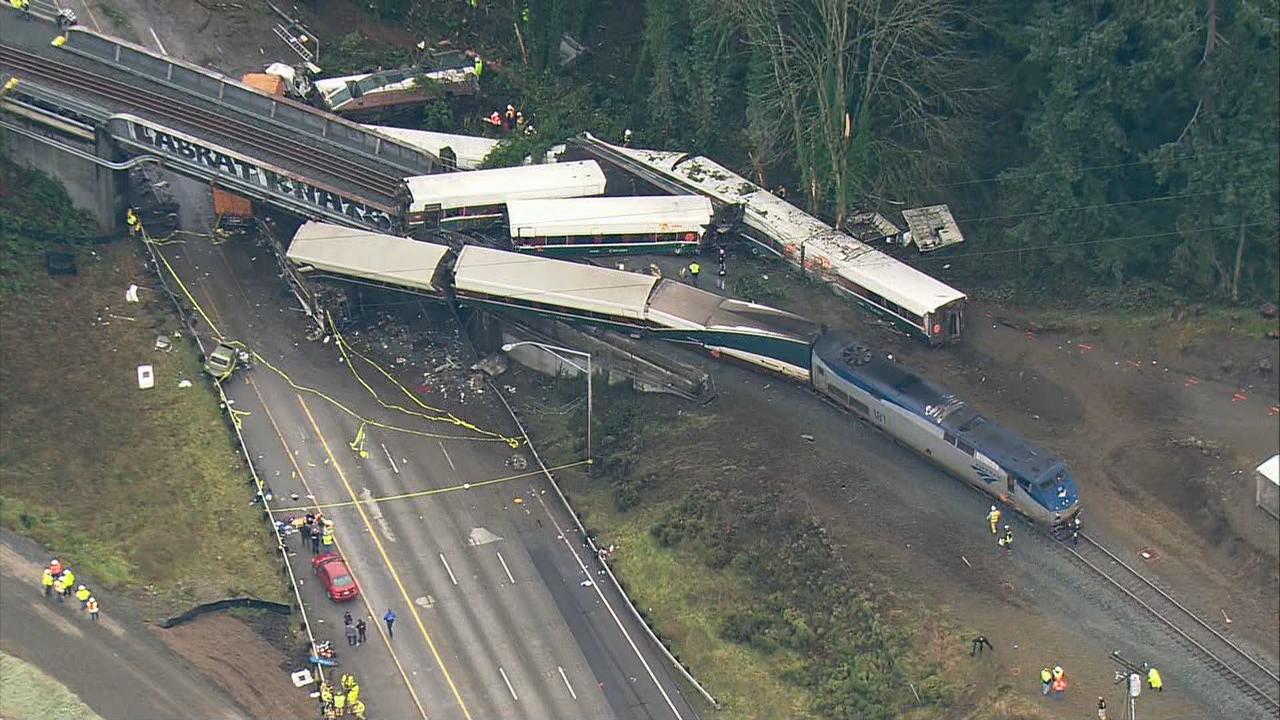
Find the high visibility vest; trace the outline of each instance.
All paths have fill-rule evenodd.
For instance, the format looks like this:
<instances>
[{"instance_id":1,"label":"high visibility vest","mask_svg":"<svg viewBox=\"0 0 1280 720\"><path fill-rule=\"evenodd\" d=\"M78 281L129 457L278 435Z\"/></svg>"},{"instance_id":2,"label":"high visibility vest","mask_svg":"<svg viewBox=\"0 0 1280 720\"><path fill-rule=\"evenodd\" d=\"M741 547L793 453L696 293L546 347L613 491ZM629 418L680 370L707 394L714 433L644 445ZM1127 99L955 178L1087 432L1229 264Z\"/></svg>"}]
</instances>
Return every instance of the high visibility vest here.
<instances>
[{"instance_id":1,"label":"high visibility vest","mask_svg":"<svg viewBox=\"0 0 1280 720\"><path fill-rule=\"evenodd\" d=\"M88 589L83 589L76 592L76 599L82 602L87 602L91 595Z\"/></svg>"},{"instance_id":2,"label":"high visibility vest","mask_svg":"<svg viewBox=\"0 0 1280 720\"><path fill-rule=\"evenodd\" d=\"M126 221L128 225L132 226L137 225L139 221L136 215L130 210L126 216Z\"/></svg>"},{"instance_id":3,"label":"high visibility vest","mask_svg":"<svg viewBox=\"0 0 1280 720\"><path fill-rule=\"evenodd\" d=\"M698 275L700 271L700 266L695 262L690 264L689 270L692 275Z\"/></svg>"},{"instance_id":4,"label":"high visibility vest","mask_svg":"<svg viewBox=\"0 0 1280 720\"><path fill-rule=\"evenodd\" d=\"M1044 668L1041 672L1041 678L1043 683L1047 684L1051 682L1052 678L1051 672L1048 668Z\"/></svg>"},{"instance_id":5,"label":"high visibility vest","mask_svg":"<svg viewBox=\"0 0 1280 720\"><path fill-rule=\"evenodd\" d=\"M328 684L326 683L321 686L320 691L321 700L326 704L332 702L333 694Z\"/></svg>"},{"instance_id":6,"label":"high visibility vest","mask_svg":"<svg viewBox=\"0 0 1280 720\"><path fill-rule=\"evenodd\" d=\"M74 586L75 577L73 572L68 568L63 573L61 578L65 589Z\"/></svg>"},{"instance_id":7,"label":"high visibility vest","mask_svg":"<svg viewBox=\"0 0 1280 720\"><path fill-rule=\"evenodd\" d=\"M51 571L47 569L45 569L42 576L42 586L46 587L50 587L54 585L55 580Z\"/></svg>"},{"instance_id":8,"label":"high visibility vest","mask_svg":"<svg viewBox=\"0 0 1280 720\"><path fill-rule=\"evenodd\" d=\"M1149 684L1152 689L1160 689L1162 686L1162 679L1159 672L1156 668L1151 668L1148 673L1148 680Z\"/></svg>"},{"instance_id":9,"label":"high visibility vest","mask_svg":"<svg viewBox=\"0 0 1280 720\"><path fill-rule=\"evenodd\" d=\"M97 613L99 610L99 603L94 599L90 599L87 604L87 608L90 613Z\"/></svg>"},{"instance_id":10,"label":"high visibility vest","mask_svg":"<svg viewBox=\"0 0 1280 720\"><path fill-rule=\"evenodd\" d=\"M1060 677L1053 681L1051 688L1054 692L1062 692L1066 690L1067 684L1064 678Z\"/></svg>"},{"instance_id":11,"label":"high visibility vest","mask_svg":"<svg viewBox=\"0 0 1280 720\"><path fill-rule=\"evenodd\" d=\"M363 702L357 700L351 702L351 713L359 720L364 720L365 706Z\"/></svg>"},{"instance_id":12,"label":"high visibility vest","mask_svg":"<svg viewBox=\"0 0 1280 720\"><path fill-rule=\"evenodd\" d=\"M333 697L333 702L335 709L341 710L345 708L346 702L346 696L340 694Z\"/></svg>"},{"instance_id":13,"label":"high visibility vest","mask_svg":"<svg viewBox=\"0 0 1280 720\"><path fill-rule=\"evenodd\" d=\"M357 701L360 693L360 688L358 684L354 684L350 689L347 694L347 698L348 702L353 703Z\"/></svg>"},{"instance_id":14,"label":"high visibility vest","mask_svg":"<svg viewBox=\"0 0 1280 720\"><path fill-rule=\"evenodd\" d=\"M990 512L987 516L988 521L992 524L997 524L1001 518L1001 514L999 510L995 510Z\"/></svg>"},{"instance_id":15,"label":"high visibility vest","mask_svg":"<svg viewBox=\"0 0 1280 720\"><path fill-rule=\"evenodd\" d=\"M323 534L322 539L323 544L327 546L333 544L334 540L334 536L331 532L327 532Z\"/></svg>"}]
</instances>

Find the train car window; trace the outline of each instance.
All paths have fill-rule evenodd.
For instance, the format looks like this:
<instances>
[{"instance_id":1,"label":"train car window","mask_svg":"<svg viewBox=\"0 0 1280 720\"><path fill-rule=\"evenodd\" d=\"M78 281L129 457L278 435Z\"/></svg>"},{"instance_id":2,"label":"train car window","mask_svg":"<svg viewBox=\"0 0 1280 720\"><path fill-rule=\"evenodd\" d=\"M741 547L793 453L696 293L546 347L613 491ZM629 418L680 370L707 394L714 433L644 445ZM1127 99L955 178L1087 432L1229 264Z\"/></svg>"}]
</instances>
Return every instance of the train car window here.
<instances>
[{"instance_id":1,"label":"train car window","mask_svg":"<svg viewBox=\"0 0 1280 720\"><path fill-rule=\"evenodd\" d=\"M957 440L956 445L959 449L965 452L971 456L975 454L975 448L961 440Z\"/></svg>"},{"instance_id":2,"label":"train car window","mask_svg":"<svg viewBox=\"0 0 1280 720\"><path fill-rule=\"evenodd\" d=\"M944 433L944 439L947 443L952 445L956 445L958 440L956 436L950 433Z\"/></svg>"},{"instance_id":3,"label":"train car window","mask_svg":"<svg viewBox=\"0 0 1280 720\"><path fill-rule=\"evenodd\" d=\"M865 404L855 399L849 398L849 407L858 413L864 416L869 416L869 407Z\"/></svg>"},{"instance_id":4,"label":"train car window","mask_svg":"<svg viewBox=\"0 0 1280 720\"><path fill-rule=\"evenodd\" d=\"M846 393L839 389L832 386L828 388L829 393L839 402L846 407L850 405L850 398Z\"/></svg>"}]
</instances>

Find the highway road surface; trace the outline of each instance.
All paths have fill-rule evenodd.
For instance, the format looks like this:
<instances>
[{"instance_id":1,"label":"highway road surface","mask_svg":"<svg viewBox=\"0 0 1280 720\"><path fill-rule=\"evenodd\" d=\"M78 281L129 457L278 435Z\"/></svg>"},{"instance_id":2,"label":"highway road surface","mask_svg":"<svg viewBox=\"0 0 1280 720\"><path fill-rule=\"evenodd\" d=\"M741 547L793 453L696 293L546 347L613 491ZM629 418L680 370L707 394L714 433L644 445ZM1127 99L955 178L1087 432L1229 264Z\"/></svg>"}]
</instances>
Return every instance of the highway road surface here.
<instances>
[{"instance_id":1,"label":"highway road surface","mask_svg":"<svg viewBox=\"0 0 1280 720\"><path fill-rule=\"evenodd\" d=\"M183 717L217 720L244 720L248 718L227 693L203 677L172 652L138 620L123 615L110 596L102 596L103 610L99 624L93 627L76 602L58 603L43 597L39 581L40 571L49 558L36 544L0 530L0 650L35 665L65 685L99 715L107 719L160 720ZM22 717L20 708L2 708L7 716Z\"/></svg>"},{"instance_id":2,"label":"highway road surface","mask_svg":"<svg viewBox=\"0 0 1280 720\"><path fill-rule=\"evenodd\" d=\"M266 250L240 238L219 246L201 238L159 247L218 331L247 345L265 360L227 383L256 467L272 488L277 506L292 506L299 515L316 504L336 523L336 539L363 591L360 599L341 607L327 600L309 571L310 552L293 539L295 571L305 578L304 599L318 637L334 639L344 670L356 673L371 716L466 720L610 718L690 718L697 717L620 596L595 584L596 575L572 521L541 477L508 467L513 454L529 452L464 429L386 409L373 395L410 406L400 389L357 361L364 388L332 343L306 341L307 324ZM174 178L174 190L183 206L184 226L194 231L210 221L206 188ZM516 432L511 419L474 400L448 409L476 425L506 436ZM348 649L340 625L344 608L369 622L369 643ZM380 620L388 609L395 612L394 638ZM214 332L201 322L200 332L207 340ZM379 502L355 501L406 496Z\"/></svg>"}]
</instances>

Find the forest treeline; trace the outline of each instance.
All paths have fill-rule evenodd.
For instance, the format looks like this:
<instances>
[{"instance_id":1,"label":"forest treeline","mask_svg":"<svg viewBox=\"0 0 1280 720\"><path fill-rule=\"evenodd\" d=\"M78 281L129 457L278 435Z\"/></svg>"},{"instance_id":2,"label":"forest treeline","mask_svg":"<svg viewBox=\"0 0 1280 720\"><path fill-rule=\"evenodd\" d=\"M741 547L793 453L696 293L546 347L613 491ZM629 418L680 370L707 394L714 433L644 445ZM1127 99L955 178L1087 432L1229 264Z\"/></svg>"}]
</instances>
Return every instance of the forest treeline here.
<instances>
[{"instance_id":1,"label":"forest treeline","mask_svg":"<svg viewBox=\"0 0 1280 720\"><path fill-rule=\"evenodd\" d=\"M556 131L633 129L640 145L713 156L768 187L786 186L789 198L834 223L856 211L949 202L966 235L966 245L947 251L972 280L1044 289L1048 298L1083 288L1151 283L1188 298L1247 302L1276 299L1280 261L1280 47L1277 0L1080 0L528 0L526 5L480 4L488 12L505 10L521 29L518 45L505 41L506 53L532 68L530 81ZM556 59L565 32L589 47L588 56L563 69ZM382 0L384 14L424 17L426 2Z\"/></svg>"}]
</instances>

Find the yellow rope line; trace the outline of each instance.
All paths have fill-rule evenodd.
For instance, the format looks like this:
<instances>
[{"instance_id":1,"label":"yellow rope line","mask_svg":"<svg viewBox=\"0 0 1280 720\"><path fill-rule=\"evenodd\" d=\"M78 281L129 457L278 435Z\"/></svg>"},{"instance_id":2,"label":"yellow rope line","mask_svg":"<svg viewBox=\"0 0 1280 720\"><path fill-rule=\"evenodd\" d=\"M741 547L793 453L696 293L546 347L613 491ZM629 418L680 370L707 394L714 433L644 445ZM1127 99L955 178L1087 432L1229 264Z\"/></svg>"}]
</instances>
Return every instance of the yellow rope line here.
<instances>
[{"instance_id":1,"label":"yellow rope line","mask_svg":"<svg viewBox=\"0 0 1280 720\"><path fill-rule=\"evenodd\" d=\"M469 490L541 475L543 470L539 470L476 482L426 490L352 501L289 507L274 507L273 512L295 512L313 509L326 509L384 502L430 496L460 490ZM587 459L548 468L549 473L588 464Z\"/></svg>"},{"instance_id":2,"label":"yellow rope line","mask_svg":"<svg viewBox=\"0 0 1280 720\"><path fill-rule=\"evenodd\" d=\"M283 371L276 367L260 354L238 341L228 341L202 307L162 252L157 251L156 254L192 306L214 333L218 341L249 352L253 358L277 374L295 391L309 393L329 403L362 423L362 428L367 425L390 431L437 439L484 442L503 442L513 448L519 447L520 440L481 429L450 414L446 417L435 417L386 403L356 372L344 348L345 340L338 340L345 360L344 361L358 381L384 408L397 410L433 422L446 422L487 437L472 437L433 433L390 425L366 418L335 399L315 389L298 384ZM240 417L249 413L228 407L234 422L240 427ZM143 241L156 245L155 241L148 236L144 228L142 232ZM391 377L386 377L412 397L411 393ZM360 356L363 360L377 367L370 359ZM332 328L332 318L328 319Z\"/></svg>"}]
</instances>

